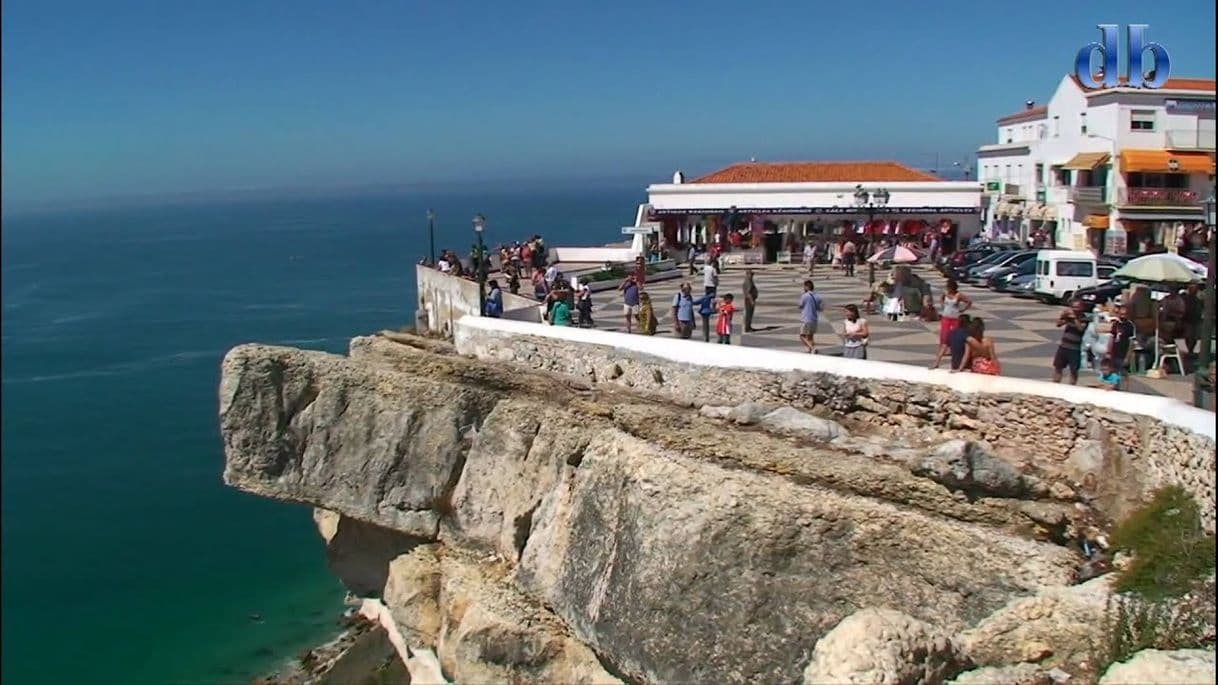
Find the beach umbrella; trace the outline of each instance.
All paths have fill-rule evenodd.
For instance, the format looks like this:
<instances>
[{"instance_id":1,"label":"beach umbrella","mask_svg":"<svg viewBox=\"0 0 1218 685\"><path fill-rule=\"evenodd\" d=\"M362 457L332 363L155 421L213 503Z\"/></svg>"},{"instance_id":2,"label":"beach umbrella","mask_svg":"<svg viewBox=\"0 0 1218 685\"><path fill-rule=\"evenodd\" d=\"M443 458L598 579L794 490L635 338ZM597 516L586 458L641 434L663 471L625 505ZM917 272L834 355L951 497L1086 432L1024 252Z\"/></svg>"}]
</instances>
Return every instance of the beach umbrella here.
<instances>
[{"instance_id":1,"label":"beach umbrella","mask_svg":"<svg viewBox=\"0 0 1218 685\"><path fill-rule=\"evenodd\" d=\"M872 263L913 263L919 261L922 256L918 251L902 246L894 246L881 250L867 260Z\"/></svg>"},{"instance_id":2,"label":"beach umbrella","mask_svg":"<svg viewBox=\"0 0 1218 685\"><path fill-rule=\"evenodd\" d=\"M1162 253L1143 256L1132 260L1113 273L1113 278L1124 278L1136 281L1152 283L1190 283L1204 280L1206 273L1206 266L1169 253Z\"/></svg>"}]
</instances>

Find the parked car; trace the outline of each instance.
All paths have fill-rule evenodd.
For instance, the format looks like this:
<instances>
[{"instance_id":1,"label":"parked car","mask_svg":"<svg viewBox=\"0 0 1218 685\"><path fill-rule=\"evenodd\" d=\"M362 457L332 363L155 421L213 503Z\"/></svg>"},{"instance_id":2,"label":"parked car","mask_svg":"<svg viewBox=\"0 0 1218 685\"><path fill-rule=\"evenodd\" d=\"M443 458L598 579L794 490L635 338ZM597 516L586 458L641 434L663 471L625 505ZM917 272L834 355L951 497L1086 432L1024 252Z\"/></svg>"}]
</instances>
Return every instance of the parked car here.
<instances>
[{"instance_id":1,"label":"parked car","mask_svg":"<svg viewBox=\"0 0 1218 685\"><path fill-rule=\"evenodd\" d=\"M1035 289L1036 279L1035 273L1030 274L1021 274L1012 279L1007 287L1009 292L1016 298L1026 298L1031 299L1036 297Z\"/></svg>"},{"instance_id":2,"label":"parked car","mask_svg":"<svg viewBox=\"0 0 1218 685\"><path fill-rule=\"evenodd\" d=\"M1075 297L1082 301L1085 311L1091 311L1097 306L1111 302L1115 297L1131 286L1131 281L1121 278L1115 279L1111 278L1111 270L1107 274L1108 278L1101 283L1093 287L1081 289L1075 293ZM1152 295L1160 293L1167 293L1175 286L1168 284L1156 284L1145 284L1150 288ZM1105 269L1115 269L1110 265L1100 264L1098 268L1102 277Z\"/></svg>"},{"instance_id":3,"label":"parked car","mask_svg":"<svg viewBox=\"0 0 1218 685\"><path fill-rule=\"evenodd\" d=\"M937 265L941 273L949 276L952 269L972 264L997 252L1018 249L1023 246L1013 242L988 242L971 246L948 255L941 256Z\"/></svg>"},{"instance_id":4,"label":"parked car","mask_svg":"<svg viewBox=\"0 0 1218 685\"><path fill-rule=\"evenodd\" d=\"M1032 259L1024 259L1014 265L1009 265L991 273L986 280L985 286L998 292L1010 292L1009 286L1017 277L1035 274L1035 260L1034 255Z\"/></svg>"},{"instance_id":5,"label":"parked car","mask_svg":"<svg viewBox=\"0 0 1218 685\"><path fill-rule=\"evenodd\" d=\"M1047 303L1063 302L1070 299L1074 293L1081 289L1092 287L1099 284L1097 272L1097 259L1091 252L1067 250L1040 250L1036 258L1036 292L1040 300Z\"/></svg>"},{"instance_id":6,"label":"parked car","mask_svg":"<svg viewBox=\"0 0 1218 685\"><path fill-rule=\"evenodd\" d=\"M968 275L969 282L985 285L989 276L1008 267L1017 266L1029 260L1035 261L1038 250L1019 250L999 253L997 258L984 267L975 267Z\"/></svg>"},{"instance_id":7,"label":"parked car","mask_svg":"<svg viewBox=\"0 0 1218 685\"><path fill-rule=\"evenodd\" d=\"M1014 251L1001 250L993 252L973 262L965 264L961 266L952 267L946 275L954 279L959 282L969 282L975 273L981 270L992 266L1009 257Z\"/></svg>"}]
</instances>

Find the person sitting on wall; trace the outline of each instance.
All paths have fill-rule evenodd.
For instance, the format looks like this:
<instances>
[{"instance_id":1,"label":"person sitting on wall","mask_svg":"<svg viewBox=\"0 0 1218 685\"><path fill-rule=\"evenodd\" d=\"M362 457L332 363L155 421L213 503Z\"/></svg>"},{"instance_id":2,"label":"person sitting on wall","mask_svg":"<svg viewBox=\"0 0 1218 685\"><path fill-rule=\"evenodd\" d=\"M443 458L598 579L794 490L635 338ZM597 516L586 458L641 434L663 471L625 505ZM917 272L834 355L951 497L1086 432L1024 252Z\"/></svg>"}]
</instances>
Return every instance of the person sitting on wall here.
<instances>
[{"instance_id":1,"label":"person sitting on wall","mask_svg":"<svg viewBox=\"0 0 1218 685\"><path fill-rule=\"evenodd\" d=\"M491 318L497 318L501 317L503 310L502 292L496 280L493 279L488 282L489 292L486 298L484 315Z\"/></svg>"}]
</instances>

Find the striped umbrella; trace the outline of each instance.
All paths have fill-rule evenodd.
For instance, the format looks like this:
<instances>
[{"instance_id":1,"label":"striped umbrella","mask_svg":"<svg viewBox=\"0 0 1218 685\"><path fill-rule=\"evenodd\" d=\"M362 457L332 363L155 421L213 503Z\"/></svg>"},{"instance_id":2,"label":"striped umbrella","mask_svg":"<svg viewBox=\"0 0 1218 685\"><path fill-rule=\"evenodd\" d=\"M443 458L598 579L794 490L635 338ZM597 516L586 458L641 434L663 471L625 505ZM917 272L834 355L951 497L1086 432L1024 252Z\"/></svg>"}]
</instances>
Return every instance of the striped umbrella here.
<instances>
[{"instance_id":1,"label":"striped umbrella","mask_svg":"<svg viewBox=\"0 0 1218 685\"><path fill-rule=\"evenodd\" d=\"M902 246L894 246L881 250L867 260L872 263L913 263L919 261L922 257L921 253L915 250Z\"/></svg>"}]
</instances>

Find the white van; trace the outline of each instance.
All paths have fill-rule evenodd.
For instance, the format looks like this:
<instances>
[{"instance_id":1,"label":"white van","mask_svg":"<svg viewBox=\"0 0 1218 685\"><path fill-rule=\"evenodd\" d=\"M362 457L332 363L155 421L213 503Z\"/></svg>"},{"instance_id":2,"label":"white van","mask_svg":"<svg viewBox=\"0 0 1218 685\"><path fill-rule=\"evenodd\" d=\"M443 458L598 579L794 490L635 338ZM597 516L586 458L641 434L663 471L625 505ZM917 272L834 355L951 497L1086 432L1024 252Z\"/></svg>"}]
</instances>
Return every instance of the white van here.
<instances>
[{"instance_id":1,"label":"white van","mask_svg":"<svg viewBox=\"0 0 1218 685\"><path fill-rule=\"evenodd\" d=\"M1080 289L1095 286L1099 283L1096 257L1091 252L1085 251L1057 250L1042 250L1037 253L1035 275L1035 291L1037 298L1044 302L1061 302L1067 300Z\"/></svg>"}]
</instances>

